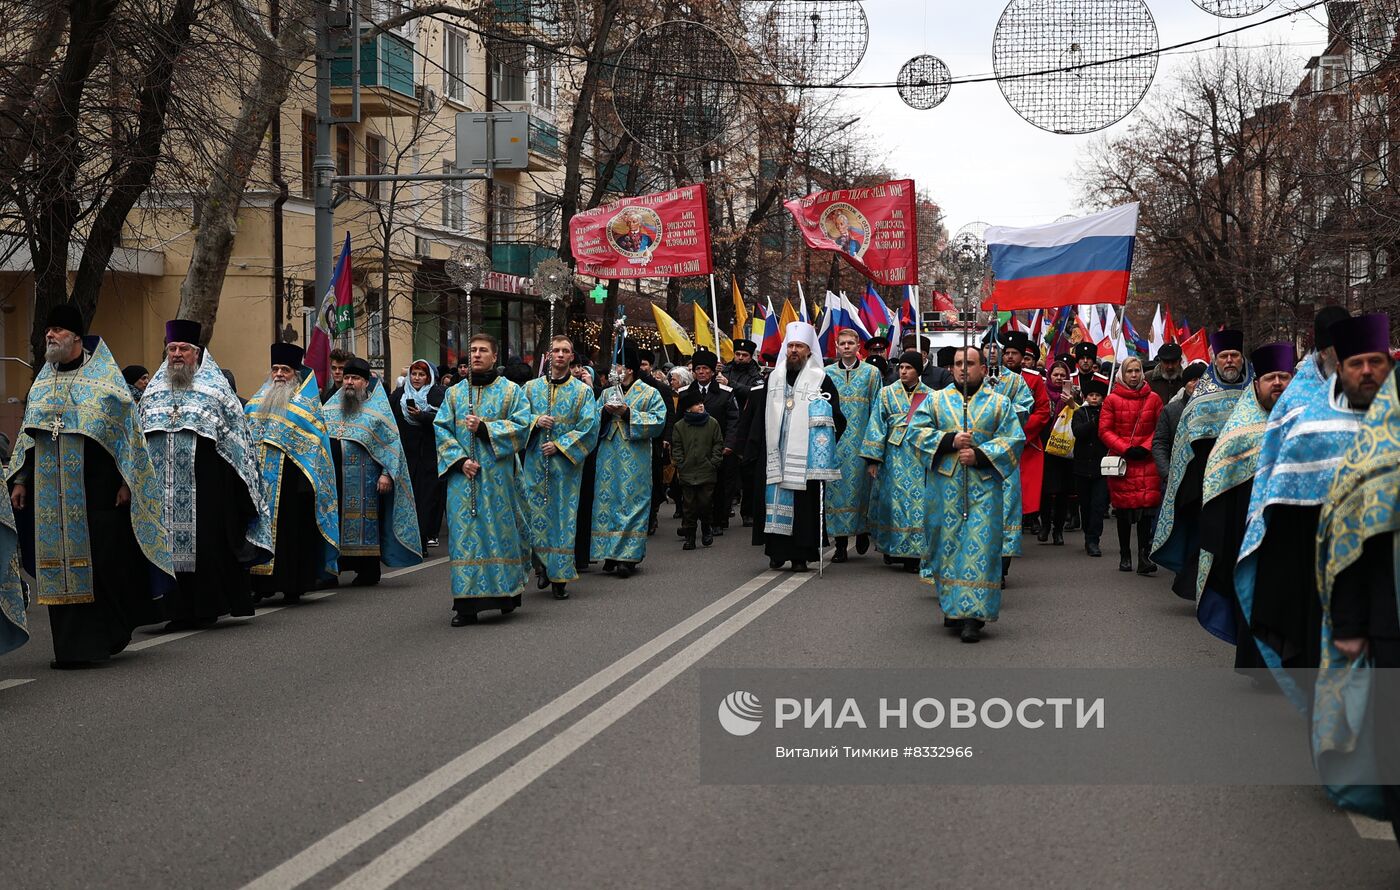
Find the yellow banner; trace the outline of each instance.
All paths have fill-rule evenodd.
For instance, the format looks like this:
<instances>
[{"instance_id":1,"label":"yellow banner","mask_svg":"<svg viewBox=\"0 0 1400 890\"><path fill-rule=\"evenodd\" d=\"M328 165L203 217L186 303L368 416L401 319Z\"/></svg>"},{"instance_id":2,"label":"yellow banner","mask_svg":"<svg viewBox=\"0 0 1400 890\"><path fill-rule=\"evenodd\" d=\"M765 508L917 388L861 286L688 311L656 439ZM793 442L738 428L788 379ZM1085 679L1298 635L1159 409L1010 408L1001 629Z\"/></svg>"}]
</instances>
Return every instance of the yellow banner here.
<instances>
[{"instance_id":1,"label":"yellow banner","mask_svg":"<svg viewBox=\"0 0 1400 890\"><path fill-rule=\"evenodd\" d=\"M695 346L681 325L653 302L652 310L660 338L663 344L673 346L683 355L690 356L695 350Z\"/></svg>"}]
</instances>

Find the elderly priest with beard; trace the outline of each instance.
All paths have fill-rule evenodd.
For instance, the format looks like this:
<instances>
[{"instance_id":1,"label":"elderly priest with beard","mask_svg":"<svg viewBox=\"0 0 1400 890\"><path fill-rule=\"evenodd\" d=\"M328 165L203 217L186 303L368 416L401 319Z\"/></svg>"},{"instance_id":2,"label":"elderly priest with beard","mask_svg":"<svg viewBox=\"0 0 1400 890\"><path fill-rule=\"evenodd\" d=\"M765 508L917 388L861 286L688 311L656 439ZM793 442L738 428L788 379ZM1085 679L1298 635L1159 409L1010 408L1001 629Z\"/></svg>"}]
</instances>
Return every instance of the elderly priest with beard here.
<instances>
[{"instance_id":1,"label":"elderly priest with beard","mask_svg":"<svg viewBox=\"0 0 1400 890\"><path fill-rule=\"evenodd\" d=\"M34 577L38 604L48 606L55 656L52 668L84 667L107 659L127 647L133 628L160 620L151 589L160 572L173 577L169 544L162 525L160 487L153 470L130 391L110 352L98 337L84 338L82 317L76 306L62 303L47 316L45 361L30 390L20 433L7 471L26 570Z\"/></svg>"},{"instance_id":2,"label":"elderly priest with beard","mask_svg":"<svg viewBox=\"0 0 1400 890\"><path fill-rule=\"evenodd\" d=\"M790 561L793 571L806 571L810 562L818 560L822 543L822 485L839 474L834 447L826 468L808 463L813 451L808 447L813 437L833 430L836 440L846 431L846 421L840 409L838 389L824 371L817 333L810 323L794 322L788 324L781 351L786 361L750 393L746 415L748 430L740 430L745 444L745 461L755 466L755 498L759 508L753 529L753 545L763 545L771 568L778 569Z\"/></svg>"},{"instance_id":3,"label":"elderly priest with beard","mask_svg":"<svg viewBox=\"0 0 1400 890\"><path fill-rule=\"evenodd\" d=\"M269 509L274 561L252 568L252 584L255 601L282 592L285 602L294 603L315 586L320 577L338 572L339 521L336 473L315 376L303 366L304 350L292 343L278 343L271 346L269 378L245 407L252 441L256 443L263 486Z\"/></svg>"},{"instance_id":4,"label":"elderly priest with beard","mask_svg":"<svg viewBox=\"0 0 1400 890\"><path fill-rule=\"evenodd\" d=\"M340 571L356 571L355 586L373 586L380 580L381 562L392 567L408 567L422 562L421 541L412 486L396 423L384 389L365 360L357 357L348 360L343 371L341 389L323 405L339 485L340 505Z\"/></svg>"},{"instance_id":5,"label":"elderly priest with beard","mask_svg":"<svg viewBox=\"0 0 1400 890\"><path fill-rule=\"evenodd\" d=\"M162 521L170 544L177 585L164 599L168 632L211 626L223 615L250 616L253 612L249 567L272 557L271 538L258 467L243 408L211 354L199 347L201 325L195 321L175 320L166 324L165 360L150 381L139 404L140 422L162 494Z\"/></svg>"}]
</instances>

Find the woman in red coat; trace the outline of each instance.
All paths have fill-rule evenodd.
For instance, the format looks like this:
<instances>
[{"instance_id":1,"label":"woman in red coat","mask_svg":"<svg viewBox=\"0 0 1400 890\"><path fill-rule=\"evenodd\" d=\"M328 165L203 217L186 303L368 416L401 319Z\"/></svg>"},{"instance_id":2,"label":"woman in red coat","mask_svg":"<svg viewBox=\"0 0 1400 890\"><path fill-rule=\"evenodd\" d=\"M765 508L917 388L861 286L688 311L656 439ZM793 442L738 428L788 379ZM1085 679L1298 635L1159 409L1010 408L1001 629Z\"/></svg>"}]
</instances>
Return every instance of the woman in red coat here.
<instances>
[{"instance_id":1,"label":"woman in red coat","mask_svg":"<svg viewBox=\"0 0 1400 890\"><path fill-rule=\"evenodd\" d=\"M1127 473L1120 477L1108 476L1109 495L1117 520L1120 549L1120 571L1132 571L1131 531L1135 523L1138 531L1138 574L1149 574L1157 569L1149 557L1157 509L1162 502L1161 484L1151 452L1152 438L1163 406L1161 400L1146 383L1141 360L1129 357L1121 363L1118 381L1103 405L1099 425L1100 438L1109 455L1126 457Z\"/></svg>"}]
</instances>

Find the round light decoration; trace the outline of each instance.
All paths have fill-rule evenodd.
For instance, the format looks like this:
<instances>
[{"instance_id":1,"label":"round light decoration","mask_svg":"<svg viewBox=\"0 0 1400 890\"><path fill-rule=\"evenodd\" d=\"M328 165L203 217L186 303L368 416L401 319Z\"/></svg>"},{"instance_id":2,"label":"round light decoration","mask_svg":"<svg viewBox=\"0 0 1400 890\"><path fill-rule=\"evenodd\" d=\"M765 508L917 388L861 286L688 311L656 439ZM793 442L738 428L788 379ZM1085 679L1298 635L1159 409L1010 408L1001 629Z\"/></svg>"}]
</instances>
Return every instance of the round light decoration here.
<instances>
[{"instance_id":1,"label":"round light decoration","mask_svg":"<svg viewBox=\"0 0 1400 890\"><path fill-rule=\"evenodd\" d=\"M826 86L838 83L853 73L864 57L868 45L869 27L863 6L855 0L776 0L767 7L757 30L762 51L779 75L799 85Z\"/></svg>"},{"instance_id":2,"label":"round light decoration","mask_svg":"<svg viewBox=\"0 0 1400 890\"><path fill-rule=\"evenodd\" d=\"M1226 18L1237 18L1252 15L1259 12L1272 5L1273 0L1192 0L1196 5L1205 11L1216 16Z\"/></svg>"},{"instance_id":3,"label":"round light decoration","mask_svg":"<svg viewBox=\"0 0 1400 890\"><path fill-rule=\"evenodd\" d=\"M1059 134L1082 134L1101 130L1126 117L1139 103L1154 79L1157 65L1158 33L1152 15L1142 0L1014 0L1004 9L993 38L993 69L1005 99L1020 116L1037 127Z\"/></svg>"},{"instance_id":4,"label":"round light decoration","mask_svg":"<svg viewBox=\"0 0 1400 890\"><path fill-rule=\"evenodd\" d=\"M722 137L738 106L739 63L736 54L713 29L695 22L679 20L662 23L644 31L621 53L613 79L612 99L619 122L639 146L663 154L678 154L697 150Z\"/></svg>"},{"instance_id":5,"label":"round light decoration","mask_svg":"<svg viewBox=\"0 0 1400 890\"><path fill-rule=\"evenodd\" d=\"M940 59L931 55L920 55L911 59L902 66L897 77L897 90L902 100L911 107L922 110L927 110L939 106L947 97L951 88L951 74L947 65Z\"/></svg>"}]
</instances>

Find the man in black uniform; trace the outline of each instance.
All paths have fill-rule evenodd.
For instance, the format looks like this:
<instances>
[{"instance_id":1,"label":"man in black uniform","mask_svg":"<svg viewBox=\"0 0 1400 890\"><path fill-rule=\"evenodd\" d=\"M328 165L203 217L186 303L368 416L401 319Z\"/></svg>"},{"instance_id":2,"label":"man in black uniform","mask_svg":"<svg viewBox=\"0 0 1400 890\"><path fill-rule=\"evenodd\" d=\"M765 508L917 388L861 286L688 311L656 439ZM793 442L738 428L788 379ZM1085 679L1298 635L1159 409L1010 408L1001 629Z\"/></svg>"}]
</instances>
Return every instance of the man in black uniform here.
<instances>
[{"instance_id":1,"label":"man in black uniform","mask_svg":"<svg viewBox=\"0 0 1400 890\"><path fill-rule=\"evenodd\" d=\"M702 526L708 526L710 531L701 533L721 536L728 525L731 504L730 489L736 474L737 455L735 447L738 431L739 411L733 390L716 379L718 357L708 349L700 348L692 355L692 370L696 380L679 395L692 391L698 392L708 414L719 422L724 442L724 458L717 474L708 522L702 520Z\"/></svg>"}]
</instances>

